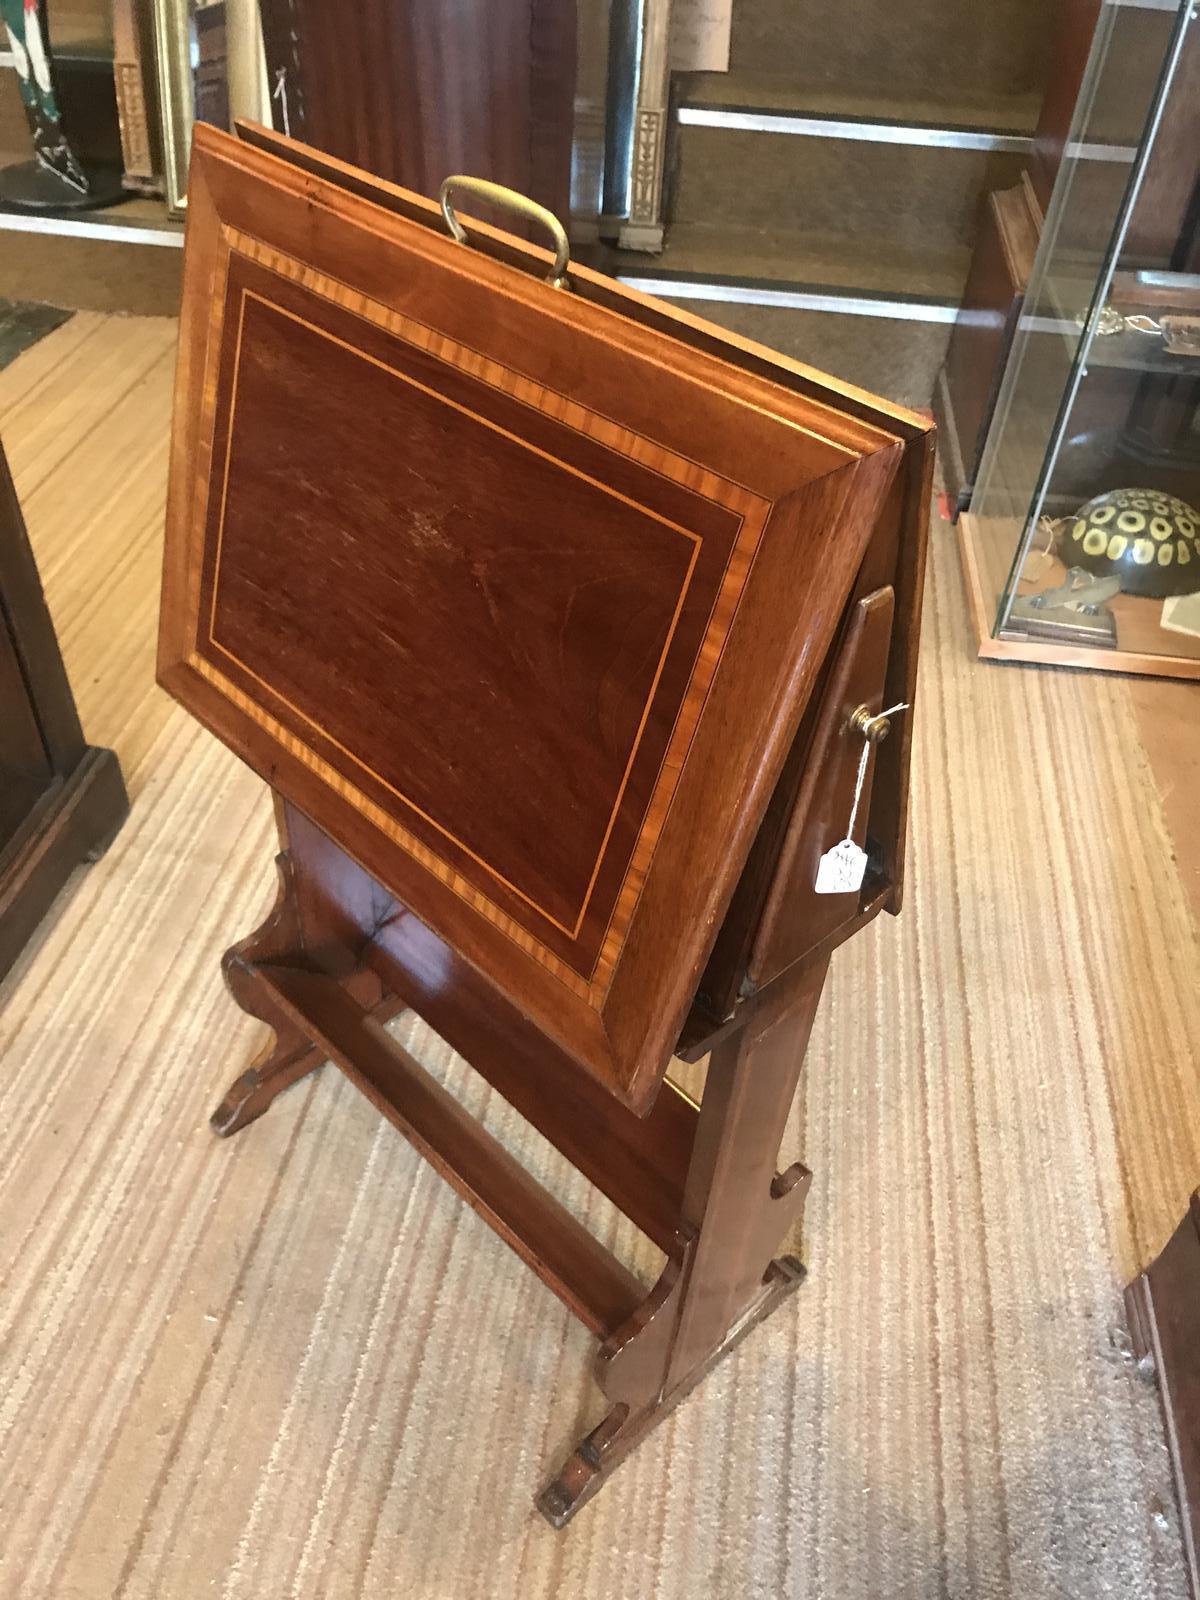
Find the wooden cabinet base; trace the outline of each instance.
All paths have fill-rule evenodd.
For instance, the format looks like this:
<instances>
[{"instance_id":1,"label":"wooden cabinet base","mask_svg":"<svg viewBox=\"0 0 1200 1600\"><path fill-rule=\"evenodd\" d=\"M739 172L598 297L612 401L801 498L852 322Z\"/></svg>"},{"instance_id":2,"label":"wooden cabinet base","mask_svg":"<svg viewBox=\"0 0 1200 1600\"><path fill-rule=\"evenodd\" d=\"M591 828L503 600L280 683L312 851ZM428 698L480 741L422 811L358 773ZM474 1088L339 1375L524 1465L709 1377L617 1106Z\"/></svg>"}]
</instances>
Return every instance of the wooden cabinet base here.
<instances>
[{"instance_id":1,"label":"wooden cabinet base","mask_svg":"<svg viewBox=\"0 0 1200 1600\"><path fill-rule=\"evenodd\" d=\"M4 976L76 866L103 853L129 809L116 755L85 742L4 452L0 446L0 979Z\"/></svg>"},{"instance_id":2,"label":"wooden cabinet base","mask_svg":"<svg viewBox=\"0 0 1200 1600\"><path fill-rule=\"evenodd\" d=\"M112 840L129 808L117 759L110 750L89 748L67 779L57 782L42 798L0 860L0 978L7 972L72 872L81 863L99 858Z\"/></svg>"},{"instance_id":3,"label":"wooden cabinet base","mask_svg":"<svg viewBox=\"0 0 1200 1600\"><path fill-rule=\"evenodd\" d=\"M1167 1438L1178 1491L1185 1552L1194 1593L1200 1598L1200 1193L1193 1194L1188 1213L1153 1264L1127 1288L1125 1297L1136 1358L1152 1367L1158 1381Z\"/></svg>"},{"instance_id":4,"label":"wooden cabinet base","mask_svg":"<svg viewBox=\"0 0 1200 1600\"><path fill-rule=\"evenodd\" d=\"M658 1283L646 1287L561 1205L380 1025L419 999L419 972L346 918L359 890L377 920L392 900L327 838L285 807L278 899L266 923L224 957L225 980L240 1007L269 1024L275 1038L228 1092L211 1120L218 1134L233 1133L263 1113L277 1095L326 1060L332 1060L601 1341L593 1372L610 1408L538 1497L537 1506L555 1527L563 1526L632 1450L757 1323L783 1303L804 1277L795 1257L775 1254L800 1217L812 1176L799 1162L777 1172L776 1160L828 965L828 950L816 953L739 1012L738 1025L715 1036L702 1100L698 1104L667 1080L646 1119L587 1087L576 1096L539 1094L534 1062L512 1061L506 1053L478 1055L472 1064L667 1253ZM459 1045L467 1018L460 1014L445 1031ZM588 1148L603 1158L589 1167Z\"/></svg>"}]
</instances>

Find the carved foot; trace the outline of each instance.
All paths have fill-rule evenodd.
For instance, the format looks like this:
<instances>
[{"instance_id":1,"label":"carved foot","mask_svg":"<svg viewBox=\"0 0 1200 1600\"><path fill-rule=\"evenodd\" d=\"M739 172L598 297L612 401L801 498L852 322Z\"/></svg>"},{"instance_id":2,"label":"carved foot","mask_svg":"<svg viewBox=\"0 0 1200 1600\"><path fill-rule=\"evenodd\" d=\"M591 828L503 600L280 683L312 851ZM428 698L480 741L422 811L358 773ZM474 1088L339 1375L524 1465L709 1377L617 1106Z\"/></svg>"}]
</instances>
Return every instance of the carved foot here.
<instances>
[{"instance_id":1,"label":"carved foot","mask_svg":"<svg viewBox=\"0 0 1200 1600\"><path fill-rule=\"evenodd\" d=\"M722 1343L665 1394L636 1412L626 1404L615 1404L598 1426L586 1435L548 1485L539 1494L535 1504L554 1528L562 1528L603 1484L632 1450L675 1408L723 1357L729 1354L748 1333L797 1289L805 1277L805 1268L795 1257L785 1256L772 1261L764 1277L762 1293L727 1334Z\"/></svg>"},{"instance_id":2,"label":"carved foot","mask_svg":"<svg viewBox=\"0 0 1200 1600\"><path fill-rule=\"evenodd\" d=\"M255 962L302 957L303 939L297 910L292 863L285 852L276 858L278 882L275 902L262 925L225 953L222 962L223 976L234 999L243 1010L267 1023L274 1035L248 1069L235 1080L210 1118L210 1126L219 1136L229 1136L260 1117L277 1095L320 1065L327 1057L299 1032L260 989Z\"/></svg>"},{"instance_id":3,"label":"carved foot","mask_svg":"<svg viewBox=\"0 0 1200 1600\"><path fill-rule=\"evenodd\" d=\"M629 1408L619 1404L583 1439L552 1481L538 1495L536 1502L539 1511L556 1528L562 1528L600 1486L604 1478L637 1441L629 1438ZM625 1434L625 1445L614 1458L613 1454ZM635 1423L648 1414L640 1413Z\"/></svg>"},{"instance_id":4,"label":"carved foot","mask_svg":"<svg viewBox=\"0 0 1200 1600\"><path fill-rule=\"evenodd\" d=\"M277 1042L269 1045L257 1062L235 1080L210 1118L210 1127L219 1136L228 1137L260 1117L279 1094L324 1063L326 1057L323 1051L305 1039L281 1049Z\"/></svg>"}]
</instances>

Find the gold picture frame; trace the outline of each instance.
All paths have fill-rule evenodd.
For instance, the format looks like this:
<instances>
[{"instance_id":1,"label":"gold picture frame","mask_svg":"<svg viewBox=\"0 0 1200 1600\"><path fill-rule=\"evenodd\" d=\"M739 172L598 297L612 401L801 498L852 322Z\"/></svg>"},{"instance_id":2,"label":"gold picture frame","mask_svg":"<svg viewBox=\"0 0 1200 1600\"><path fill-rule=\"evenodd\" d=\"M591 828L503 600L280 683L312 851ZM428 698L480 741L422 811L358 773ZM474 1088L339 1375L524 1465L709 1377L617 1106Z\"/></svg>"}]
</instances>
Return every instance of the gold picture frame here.
<instances>
[{"instance_id":1,"label":"gold picture frame","mask_svg":"<svg viewBox=\"0 0 1200 1600\"><path fill-rule=\"evenodd\" d=\"M159 115L161 128L165 193L169 213L177 217L186 214L188 170L194 114L194 91L190 54L190 25L188 0L153 0L154 36L159 92Z\"/></svg>"}]
</instances>

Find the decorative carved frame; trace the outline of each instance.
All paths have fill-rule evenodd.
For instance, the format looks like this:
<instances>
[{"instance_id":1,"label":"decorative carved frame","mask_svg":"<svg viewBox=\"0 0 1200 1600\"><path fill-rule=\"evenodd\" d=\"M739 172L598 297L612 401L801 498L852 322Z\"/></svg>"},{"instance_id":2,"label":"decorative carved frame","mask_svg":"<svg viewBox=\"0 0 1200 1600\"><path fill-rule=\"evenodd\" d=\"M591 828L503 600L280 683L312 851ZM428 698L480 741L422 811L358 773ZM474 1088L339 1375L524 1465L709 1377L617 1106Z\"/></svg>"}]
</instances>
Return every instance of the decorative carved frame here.
<instances>
[{"instance_id":1,"label":"decorative carved frame","mask_svg":"<svg viewBox=\"0 0 1200 1600\"><path fill-rule=\"evenodd\" d=\"M606 189L611 195L623 178L628 197L628 211L618 224L617 239L622 248L654 252L662 251L664 231L663 206L670 90L670 45L672 0L628 0L638 25L611 29L612 51L621 51L623 39L637 38L636 54L622 61L614 55L609 68L609 136L607 158L610 168ZM623 80L635 85L631 105L617 106L615 90ZM610 166L628 150L628 174L614 175ZM613 127L619 128L621 139L612 138ZM628 125L621 127L622 117L628 117Z\"/></svg>"}]
</instances>

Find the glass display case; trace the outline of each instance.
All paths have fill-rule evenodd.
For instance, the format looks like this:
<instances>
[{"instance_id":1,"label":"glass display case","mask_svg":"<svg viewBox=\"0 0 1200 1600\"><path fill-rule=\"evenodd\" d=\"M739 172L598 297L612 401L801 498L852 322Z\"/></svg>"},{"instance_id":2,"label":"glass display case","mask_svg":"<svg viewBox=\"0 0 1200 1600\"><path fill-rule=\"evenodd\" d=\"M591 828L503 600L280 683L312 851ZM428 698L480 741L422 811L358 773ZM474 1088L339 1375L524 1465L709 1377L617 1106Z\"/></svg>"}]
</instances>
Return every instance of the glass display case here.
<instances>
[{"instance_id":1,"label":"glass display case","mask_svg":"<svg viewBox=\"0 0 1200 1600\"><path fill-rule=\"evenodd\" d=\"M971 508L958 523L969 595L982 656L1200 678L1200 123L1200 32L1190 0L1141 0L1140 4L1106 2L1101 6L1090 58L984 451Z\"/></svg>"}]
</instances>

